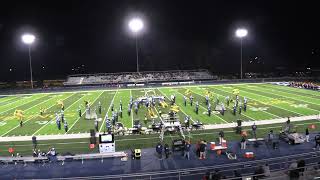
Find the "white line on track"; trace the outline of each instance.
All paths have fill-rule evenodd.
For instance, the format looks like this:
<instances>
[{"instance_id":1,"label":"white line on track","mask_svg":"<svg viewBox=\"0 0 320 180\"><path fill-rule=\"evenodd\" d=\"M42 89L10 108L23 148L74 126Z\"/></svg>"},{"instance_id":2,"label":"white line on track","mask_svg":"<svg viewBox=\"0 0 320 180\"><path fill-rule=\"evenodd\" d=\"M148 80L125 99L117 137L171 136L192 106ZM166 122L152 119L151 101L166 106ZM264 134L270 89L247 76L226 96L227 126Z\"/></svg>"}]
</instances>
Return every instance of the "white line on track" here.
<instances>
[{"instance_id":1,"label":"white line on track","mask_svg":"<svg viewBox=\"0 0 320 180\"><path fill-rule=\"evenodd\" d=\"M78 117L78 118L70 127L70 129L69 127L67 132L64 133L67 134L74 126L81 118L82 117ZM103 90L97 97L96 100L95 98L91 105L92 106L100 97L104 92ZM83 115L85 113L84 111Z\"/></svg>"},{"instance_id":2,"label":"white line on track","mask_svg":"<svg viewBox=\"0 0 320 180\"><path fill-rule=\"evenodd\" d=\"M117 94L119 89L118 88L114 94L113 98L109 106L105 116L103 120L102 121L101 128L100 126L99 132L101 132L101 131L104 126L105 120L108 115L109 112L111 108L111 106L114 102L114 100Z\"/></svg>"}]
</instances>

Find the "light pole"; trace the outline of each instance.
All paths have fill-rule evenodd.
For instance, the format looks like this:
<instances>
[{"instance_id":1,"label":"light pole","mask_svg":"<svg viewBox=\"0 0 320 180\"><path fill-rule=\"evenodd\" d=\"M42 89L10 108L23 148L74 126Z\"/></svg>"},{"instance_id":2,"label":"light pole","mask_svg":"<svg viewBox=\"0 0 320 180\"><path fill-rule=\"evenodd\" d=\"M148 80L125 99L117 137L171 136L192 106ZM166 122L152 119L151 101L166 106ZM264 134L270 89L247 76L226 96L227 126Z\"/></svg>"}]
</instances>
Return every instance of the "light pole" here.
<instances>
[{"instance_id":1,"label":"light pole","mask_svg":"<svg viewBox=\"0 0 320 180\"><path fill-rule=\"evenodd\" d=\"M27 44L28 46L29 61L30 69L30 73L31 87L33 90L33 82L32 67L31 51L31 46L33 43L35 39L35 36L32 34L25 34L21 36L23 43Z\"/></svg>"},{"instance_id":2,"label":"light pole","mask_svg":"<svg viewBox=\"0 0 320 180\"><path fill-rule=\"evenodd\" d=\"M241 67L240 72L241 72L240 74L241 80L243 77L243 70L242 63L243 65L242 61L242 57L243 59L242 54L242 40L246 35L247 37L248 31L246 29L240 28L241 29L237 29L235 33L238 38L240 38L241 44L241 63L240 67L241 65L240 69Z\"/></svg>"},{"instance_id":3,"label":"light pole","mask_svg":"<svg viewBox=\"0 0 320 180\"><path fill-rule=\"evenodd\" d=\"M135 38L136 54L136 60L137 72L139 72L139 60L138 43L138 33L142 30L144 26L143 21L139 18L134 18L130 20L128 25L130 30L134 33Z\"/></svg>"}]
</instances>

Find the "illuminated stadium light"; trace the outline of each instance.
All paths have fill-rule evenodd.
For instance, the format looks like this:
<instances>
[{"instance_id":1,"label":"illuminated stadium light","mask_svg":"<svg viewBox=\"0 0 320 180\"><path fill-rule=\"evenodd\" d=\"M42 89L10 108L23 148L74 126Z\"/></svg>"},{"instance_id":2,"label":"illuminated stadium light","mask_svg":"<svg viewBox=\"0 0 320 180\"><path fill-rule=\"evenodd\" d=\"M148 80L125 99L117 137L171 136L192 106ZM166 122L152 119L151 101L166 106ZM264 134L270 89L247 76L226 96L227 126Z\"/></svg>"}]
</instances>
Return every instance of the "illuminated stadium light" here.
<instances>
[{"instance_id":1,"label":"illuminated stadium light","mask_svg":"<svg viewBox=\"0 0 320 180\"><path fill-rule=\"evenodd\" d=\"M135 33L137 33L142 30L144 26L143 21L139 18L132 18L134 19L130 20L129 24L128 24L131 31Z\"/></svg>"},{"instance_id":2,"label":"illuminated stadium light","mask_svg":"<svg viewBox=\"0 0 320 180\"><path fill-rule=\"evenodd\" d=\"M237 29L236 32L236 36L240 38L242 38L246 36L247 36L248 32L246 29L239 28L241 29Z\"/></svg>"},{"instance_id":3,"label":"illuminated stadium light","mask_svg":"<svg viewBox=\"0 0 320 180\"><path fill-rule=\"evenodd\" d=\"M128 24L129 28L135 35L135 39L136 55L136 64L137 72L139 72L139 58L138 41L138 37L137 37L139 32L143 29L144 25L143 21L139 18L134 18L130 20Z\"/></svg>"},{"instance_id":4,"label":"illuminated stadium light","mask_svg":"<svg viewBox=\"0 0 320 180\"><path fill-rule=\"evenodd\" d=\"M22 41L26 44L32 44L35 40L35 36L31 34L26 34L22 35Z\"/></svg>"},{"instance_id":5,"label":"illuminated stadium light","mask_svg":"<svg viewBox=\"0 0 320 180\"><path fill-rule=\"evenodd\" d=\"M247 29L242 28L238 28L240 29L237 29L235 33L236 37L240 38L241 42L241 62L240 67L241 65L240 70L240 77L241 79L243 78L243 74L242 59L243 54L242 51L242 40L246 35L247 37L248 32Z\"/></svg>"},{"instance_id":6,"label":"illuminated stadium light","mask_svg":"<svg viewBox=\"0 0 320 180\"><path fill-rule=\"evenodd\" d=\"M27 34L29 33L22 35L21 40L22 38L22 42L28 45L29 62L30 68L29 66L30 70L30 77L31 87L33 90L33 82L32 67L31 52L31 46L34 42L36 38L35 37L33 34Z\"/></svg>"}]
</instances>

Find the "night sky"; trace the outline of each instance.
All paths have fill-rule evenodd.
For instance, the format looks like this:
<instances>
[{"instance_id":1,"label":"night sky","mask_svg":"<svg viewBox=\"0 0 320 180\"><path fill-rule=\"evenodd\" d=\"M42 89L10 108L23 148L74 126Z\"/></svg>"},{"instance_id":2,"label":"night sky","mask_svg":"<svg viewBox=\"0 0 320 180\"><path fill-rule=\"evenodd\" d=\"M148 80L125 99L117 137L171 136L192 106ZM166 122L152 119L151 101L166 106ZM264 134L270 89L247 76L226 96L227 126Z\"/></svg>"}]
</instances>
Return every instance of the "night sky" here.
<instances>
[{"instance_id":1,"label":"night sky","mask_svg":"<svg viewBox=\"0 0 320 180\"><path fill-rule=\"evenodd\" d=\"M311 67L313 69L320 68L320 46L319 9L315 2L307 1L287 1L281 5L280 1L256 1L241 1L213 0L209 1L139 0L124 0L82 1L78 0L52 1L19 1L11 0L6 3L2 2L0 9L0 81L17 80L29 80L28 47L21 42L21 35L25 32L30 32L36 35L36 43L32 45L32 59L35 79L47 79L64 78L69 74L84 73L136 71L135 40L132 34L128 32L127 23L129 17L141 16L145 22L145 28L138 38L141 71L186 69L205 68L217 73L233 73L239 71L240 57L240 40L234 37L234 32L238 26L248 28L249 34L243 41L244 71L266 72L285 68L290 71L301 70Z\"/></svg>"}]
</instances>

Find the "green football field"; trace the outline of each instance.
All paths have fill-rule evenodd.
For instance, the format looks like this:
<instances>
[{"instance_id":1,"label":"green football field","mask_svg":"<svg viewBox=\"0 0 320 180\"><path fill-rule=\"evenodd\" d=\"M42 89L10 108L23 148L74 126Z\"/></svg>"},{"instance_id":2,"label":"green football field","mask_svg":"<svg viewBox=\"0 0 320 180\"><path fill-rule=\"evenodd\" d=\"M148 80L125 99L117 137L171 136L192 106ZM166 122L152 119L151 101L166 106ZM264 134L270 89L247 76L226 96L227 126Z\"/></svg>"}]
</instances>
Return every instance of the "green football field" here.
<instances>
[{"instance_id":1,"label":"green football field","mask_svg":"<svg viewBox=\"0 0 320 180\"><path fill-rule=\"evenodd\" d=\"M85 101L88 101L92 109L97 109L99 101L102 107L102 111L100 115L96 110L98 117L102 119L99 123L99 131L103 132L106 126L104 122L105 116L112 117L111 104L114 104L114 109L119 111L120 99L123 105L123 116L118 119L123 123L125 127L132 128L133 121L139 119L144 126L149 126L153 120L159 120L159 114L160 110L164 114L169 112L171 107L168 98L172 95L176 96L176 103L180 110L178 113L181 122L187 114L194 120L199 120L205 124L220 124L234 122L238 119L245 121L256 121L273 119L277 119L283 117L291 117L311 115L318 115L320 110L320 93L315 91L294 88L268 84L227 84L225 85L210 85L198 86L172 87L108 90L62 92L58 93L46 93L0 96L0 136L50 135L53 134L65 134L89 132L91 128L94 129L94 120L87 120L84 118L85 108ZM240 98L242 101L245 96L248 100L248 106L247 111L240 114L233 115L231 103L224 115L214 111L209 118L207 114L207 107L205 103L205 96L206 92L211 92L213 97L211 104L218 98L220 102L225 102L225 96L234 97L233 93L234 89L238 89ZM131 95L134 100L143 96L151 96L156 95L165 96L169 106L164 108L157 104L151 111L155 114L154 118L151 117L146 107L141 106L137 115L133 111L130 116L127 111ZM62 101L65 107L64 112L65 118L68 123L68 131L64 132L63 123L61 130L57 129L55 114L62 109L57 103ZM190 106L189 99L184 107L183 98L186 92L190 92L194 98L194 102L199 101L199 113L195 114L195 105ZM23 125L20 128L20 118L14 113L21 109ZM82 115L80 118L77 111L80 107L82 111ZM40 115L40 109L45 109L44 113ZM147 115L147 120L144 119Z\"/></svg>"}]
</instances>

